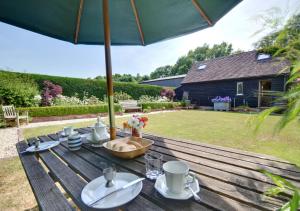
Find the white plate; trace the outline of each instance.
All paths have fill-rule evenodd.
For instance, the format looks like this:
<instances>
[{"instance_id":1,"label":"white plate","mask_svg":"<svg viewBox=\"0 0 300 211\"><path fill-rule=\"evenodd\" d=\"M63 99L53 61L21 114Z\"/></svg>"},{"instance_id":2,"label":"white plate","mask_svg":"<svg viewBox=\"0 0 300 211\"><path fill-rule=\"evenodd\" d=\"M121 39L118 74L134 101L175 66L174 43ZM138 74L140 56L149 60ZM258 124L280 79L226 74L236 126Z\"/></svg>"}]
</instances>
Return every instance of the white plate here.
<instances>
[{"instance_id":1,"label":"white plate","mask_svg":"<svg viewBox=\"0 0 300 211\"><path fill-rule=\"evenodd\" d=\"M106 181L103 176L97 178L93 180L84 187L81 193L81 198L83 202L87 205L96 199L102 196L106 195L112 191L125 185L126 184L139 178L139 177L133 174L129 173L117 173L114 181L115 185L113 187L107 188L105 186ZM129 202L139 195L142 189L143 184L142 181L138 183L123 190L117 192L111 195L104 198L97 203L92 206L94 208L104 209L108 209L118 207L123 205Z\"/></svg>"},{"instance_id":2,"label":"white plate","mask_svg":"<svg viewBox=\"0 0 300 211\"><path fill-rule=\"evenodd\" d=\"M58 145L59 145L60 142L58 141L50 141L46 142L40 143L38 148L35 148L35 145L31 146L26 149L27 152L36 152L43 151L54 147Z\"/></svg>"},{"instance_id":3,"label":"white plate","mask_svg":"<svg viewBox=\"0 0 300 211\"><path fill-rule=\"evenodd\" d=\"M193 196L192 192L188 189L185 189L182 193L178 194L170 192L167 187L166 184L166 179L164 174L158 177L155 184L155 189L162 195L166 198L181 200L186 200L192 197ZM195 179L195 180L191 185L192 188L197 194L200 190L199 184L197 179Z\"/></svg>"}]
</instances>

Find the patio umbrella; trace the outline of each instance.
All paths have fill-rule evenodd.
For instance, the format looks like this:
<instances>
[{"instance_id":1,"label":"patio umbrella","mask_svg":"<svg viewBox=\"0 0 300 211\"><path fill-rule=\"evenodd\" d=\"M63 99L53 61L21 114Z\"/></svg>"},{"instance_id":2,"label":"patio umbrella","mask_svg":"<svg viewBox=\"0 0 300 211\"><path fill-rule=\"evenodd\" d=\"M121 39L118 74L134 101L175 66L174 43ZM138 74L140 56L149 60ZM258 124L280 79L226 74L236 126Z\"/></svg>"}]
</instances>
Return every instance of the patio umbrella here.
<instances>
[{"instance_id":1,"label":"patio umbrella","mask_svg":"<svg viewBox=\"0 0 300 211\"><path fill-rule=\"evenodd\" d=\"M105 45L105 55L109 114L111 138L115 139L115 127L113 97L112 70L110 45L147 45L160 41L194 32L208 27L213 25L231 9L242 0L0 0L0 21L48 36L76 44L82 44Z\"/></svg>"}]
</instances>

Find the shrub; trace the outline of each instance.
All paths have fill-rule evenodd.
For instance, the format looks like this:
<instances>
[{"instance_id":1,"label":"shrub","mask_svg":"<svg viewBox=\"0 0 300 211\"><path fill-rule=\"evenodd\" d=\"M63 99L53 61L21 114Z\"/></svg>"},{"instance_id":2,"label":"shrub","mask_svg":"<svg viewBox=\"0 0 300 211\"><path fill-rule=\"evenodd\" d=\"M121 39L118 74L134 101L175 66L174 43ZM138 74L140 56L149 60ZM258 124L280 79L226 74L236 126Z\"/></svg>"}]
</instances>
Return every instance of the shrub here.
<instances>
[{"instance_id":1,"label":"shrub","mask_svg":"<svg viewBox=\"0 0 300 211\"><path fill-rule=\"evenodd\" d=\"M146 95L142 95L142 97L141 95L138 101L141 103L144 102L152 102L157 101L158 97L155 97Z\"/></svg>"},{"instance_id":2,"label":"shrub","mask_svg":"<svg viewBox=\"0 0 300 211\"><path fill-rule=\"evenodd\" d=\"M78 106L61 106L41 107L32 107L18 108L19 111L23 111L25 110L29 111L29 115L32 117L44 117L55 116L76 115L90 114L107 113L108 111L108 105L106 104L102 104L98 105ZM115 111L120 113L121 109L120 105L116 104L115 107Z\"/></svg>"},{"instance_id":3,"label":"shrub","mask_svg":"<svg viewBox=\"0 0 300 211\"><path fill-rule=\"evenodd\" d=\"M0 79L0 103L3 104L8 104L6 105L12 104L16 106L28 106L26 107L34 106L35 104L34 96L38 95L39 94L37 85L32 79L27 76L26 75L21 77L21 76L9 73L10 72L1 72Z\"/></svg>"},{"instance_id":4,"label":"shrub","mask_svg":"<svg viewBox=\"0 0 300 211\"><path fill-rule=\"evenodd\" d=\"M58 85L51 83L53 82L48 81L44 81L43 84L44 85L42 93L42 105L45 106L49 106L51 105L51 101L57 96L62 94L62 87Z\"/></svg>"},{"instance_id":5,"label":"shrub","mask_svg":"<svg viewBox=\"0 0 300 211\"><path fill-rule=\"evenodd\" d=\"M124 92L115 92L114 95L114 102L118 103L119 101L128 100L132 99L132 97L126 93Z\"/></svg>"},{"instance_id":6,"label":"shrub","mask_svg":"<svg viewBox=\"0 0 300 211\"><path fill-rule=\"evenodd\" d=\"M0 71L0 81L3 74L9 74L11 78L13 74L23 78L29 78L35 81L38 85L40 90L44 88L43 83L46 80L50 81L55 84L57 84L61 86L63 90L63 94L66 96L73 96L77 92L82 100L85 91L91 95L95 96L101 100L103 100L103 96L107 94L106 87L106 81L97 79L84 79L65 77L52 76L35 74L18 73L5 71ZM114 82L114 92L124 92L130 95L133 99L138 100L140 96L144 95L153 96L158 96L162 88L163 87L150 85L133 83L131 82Z\"/></svg>"},{"instance_id":7,"label":"shrub","mask_svg":"<svg viewBox=\"0 0 300 211\"><path fill-rule=\"evenodd\" d=\"M65 96L61 95L58 95L57 97L53 99L51 105L54 106L70 106L87 105L95 105L103 103L99 99L94 96L88 97L86 94L82 100L79 97L78 99L78 95L76 95L72 97Z\"/></svg>"},{"instance_id":8,"label":"shrub","mask_svg":"<svg viewBox=\"0 0 300 211\"><path fill-rule=\"evenodd\" d=\"M143 111L145 109L151 108L149 109L173 109L177 107L180 107L181 105L181 103L179 102L146 102L142 103L140 103L138 104L142 107Z\"/></svg>"},{"instance_id":9,"label":"shrub","mask_svg":"<svg viewBox=\"0 0 300 211\"><path fill-rule=\"evenodd\" d=\"M168 88L164 88L160 93L161 97L167 97L171 102L175 96L175 91L172 89Z\"/></svg>"}]
</instances>

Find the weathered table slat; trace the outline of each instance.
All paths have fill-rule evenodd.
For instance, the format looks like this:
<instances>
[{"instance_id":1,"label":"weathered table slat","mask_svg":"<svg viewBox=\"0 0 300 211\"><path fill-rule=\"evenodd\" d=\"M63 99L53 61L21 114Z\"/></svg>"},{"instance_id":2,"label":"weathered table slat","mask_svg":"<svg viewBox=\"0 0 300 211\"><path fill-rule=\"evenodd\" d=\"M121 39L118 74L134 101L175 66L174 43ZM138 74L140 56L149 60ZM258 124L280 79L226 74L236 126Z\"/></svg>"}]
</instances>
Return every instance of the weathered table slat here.
<instances>
[{"instance_id":1,"label":"weathered table slat","mask_svg":"<svg viewBox=\"0 0 300 211\"><path fill-rule=\"evenodd\" d=\"M24 168L35 197L39 200L37 200L40 210L59 211L63 211L74 210L64 196L60 191L51 178L43 168L39 162L36 158L34 154L19 154L21 162ZM24 141L17 143L17 149L19 153L24 151L28 146Z\"/></svg>"},{"instance_id":2,"label":"weathered table slat","mask_svg":"<svg viewBox=\"0 0 300 211\"><path fill-rule=\"evenodd\" d=\"M288 195L283 195L276 197L264 198L262 193L269 188L274 186L271 180L258 171L259 168L265 169L275 174L283 176L294 183L296 186L300 186L300 171L296 166L285 161L270 156L266 156L255 153L249 153L244 151L221 147L205 144L171 139L145 134L144 137L154 140L155 143L150 150L162 153L164 161L175 160L182 160L189 164L192 171L196 173L201 189L200 194L202 201L198 203L192 199L181 201L167 199L162 196L155 190L153 181L146 179L144 185L141 193L135 200L119 208L122 210L276 210L288 200ZM102 171L108 162L114 164L119 171L130 172L140 176L145 176L145 160L142 156L132 160L124 160L113 156L102 148L95 148L84 144L80 150L72 153L67 146L67 142L62 142L60 145L46 152L40 153L40 157L47 167L80 209L84 210L88 209L82 202L80 198L81 191L85 184L95 178L102 175ZM42 141L57 140L56 134L49 134L51 135L38 137ZM81 128L76 130L82 133L87 133L91 131L91 128ZM119 136L127 135L118 131ZM35 139L29 139L29 145Z\"/></svg>"},{"instance_id":3,"label":"weathered table slat","mask_svg":"<svg viewBox=\"0 0 300 211\"><path fill-rule=\"evenodd\" d=\"M245 189L225 183L219 182L221 181L211 179L207 177L201 176L202 177L198 177L199 183L202 188L205 187L208 189L226 196L242 201L242 202L251 204L262 209L267 207L271 209L268 210L272 210L279 207L280 202L274 199L273 198L273 202L277 204L275 204L267 202L264 201L262 195L254 192L249 191ZM123 165L128 167L132 163L134 162L130 161L125 161L121 159L112 156L107 152L103 149L99 149L95 150L94 148L88 147L86 147L90 149L89 150L93 151L100 156L103 156L110 159L111 160L113 160L120 165L124 164ZM139 171L137 172L142 172L144 169L144 165L142 164L139 169L136 167L133 169ZM212 207L214 202L210 202Z\"/></svg>"},{"instance_id":4,"label":"weathered table slat","mask_svg":"<svg viewBox=\"0 0 300 211\"><path fill-rule=\"evenodd\" d=\"M251 156L244 155L216 149L205 147L200 145L196 145L192 143L180 142L168 139L157 139L156 141L156 145L159 146L167 146L167 144L171 144L176 146L183 147L186 149L192 149L203 152L209 153L213 155L220 155L226 157L248 162L277 168L285 170L299 172L299 168L292 164L283 162L283 163L279 162ZM148 137L147 134L146 137Z\"/></svg>"}]
</instances>

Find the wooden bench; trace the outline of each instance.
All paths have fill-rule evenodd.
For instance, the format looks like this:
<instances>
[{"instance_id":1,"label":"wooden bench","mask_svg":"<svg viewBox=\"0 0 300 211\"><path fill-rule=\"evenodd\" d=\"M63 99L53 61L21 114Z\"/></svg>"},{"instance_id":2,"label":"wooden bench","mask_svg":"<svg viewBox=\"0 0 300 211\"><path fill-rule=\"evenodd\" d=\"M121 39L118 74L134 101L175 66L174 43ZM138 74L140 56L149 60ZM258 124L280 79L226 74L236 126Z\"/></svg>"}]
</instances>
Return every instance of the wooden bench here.
<instances>
[{"instance_id":1,"label":"wooden bench","mask_svg":"<svg viewBox=\"0 0 300 211\"><path fill-rule=\"evenodd\" d=\"M11 120L16 121L18 128L20 125L20 120L22 119L26 119L26 124L30 123L29 122L29 120L28 111L24 111L21 116L19 113L19 111L17 111L13 105L8 105L10 106L2 106L3 116L6 124L8 123L6 122Z\"/></svg>"},{"instance_id":2,"label":"wooden bench","mask_svg":"<svg viewBox=\"0 0 300 211\"><path fill-rule=\"evenodd\" d=\"M140 106L138 106L138 102L135 100L128 100L124 101L120 101L119 103L124 111L124 112L129 111L142 111L142 107Z\"/></svg>"}]
</instances>

